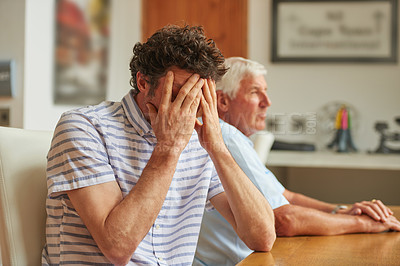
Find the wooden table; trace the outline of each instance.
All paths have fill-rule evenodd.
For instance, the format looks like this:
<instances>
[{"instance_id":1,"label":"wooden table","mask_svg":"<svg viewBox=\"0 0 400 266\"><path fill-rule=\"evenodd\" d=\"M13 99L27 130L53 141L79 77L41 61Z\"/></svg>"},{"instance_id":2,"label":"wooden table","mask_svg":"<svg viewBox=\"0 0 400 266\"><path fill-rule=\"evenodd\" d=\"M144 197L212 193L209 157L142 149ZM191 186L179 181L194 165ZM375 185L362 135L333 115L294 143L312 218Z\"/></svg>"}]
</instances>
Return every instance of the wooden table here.
<instances>
[{"instance_id":1,"label":"wooden table","mask_svg":"<svg viewBox=\"0 0 400 266\"><path fill-rule=\"evenodd\" d=\"M275 265L293 265L297 266L304 265L320 265L324 266L329 265L363 265L400 265L400 232L385 232L387 233L369 234L351 234L335 236L316 236L294 237L278 237L271 252L255 252L236 265L240 266ZM400 206L389 206L394 212L396 217L400 217Z\"/></svg>"}]
</instances>

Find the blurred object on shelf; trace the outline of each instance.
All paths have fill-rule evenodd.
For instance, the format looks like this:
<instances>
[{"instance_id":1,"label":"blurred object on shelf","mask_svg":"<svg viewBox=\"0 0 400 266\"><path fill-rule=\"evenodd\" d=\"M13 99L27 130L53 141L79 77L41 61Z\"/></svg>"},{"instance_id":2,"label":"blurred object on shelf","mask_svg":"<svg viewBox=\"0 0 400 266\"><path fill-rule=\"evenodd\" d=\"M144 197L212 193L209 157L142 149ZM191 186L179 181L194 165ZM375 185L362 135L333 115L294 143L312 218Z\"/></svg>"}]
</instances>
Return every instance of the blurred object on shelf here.
<instances>
[{"instance_id":1,"label":"blurred object on shelf","mask_svg":"<svg viewBox=\"0 0 400 266\"><path fill-rule=\"evenodd\" d=\"M387 154L396 153L400 154L400 146L396 148L392 146L396 145L395 144L394 142L399 142L400 145L400 132L392 132L388 131L389 126L387 122L376 122L375 125L375 130L379 132L380 136L380 138L379 147L373 152L378 153L382 153ZM398 118L395 118L395 122L399 125L400 125L400 117L396 117Z\"/></svg>"},{"instance_id":2,"label":"blurred object on shelf","mask_svg":"<svg viewBox=\"0 0 400 266\"><path fill-rule=\"evenodd\" d=\"M333 139L334 141L338 132L336 123L338 112L342 107L342 106L346 106L346 110L351 116L351 131L352 137L357 136L360 126L360 112L351 104L347 102L343 101L333 101L327 103L321 107L317 111L317 123L316 146L317 150L327 150L329 149L328 145L332 143Z\"/></svg>"},{"instance_id":3,"label":"blurred object on shelf","mask_svg":"<svg viewBox=\"0 0 400 266\"><path fill-rule=\"evenodd\" d=\"M275 141L273 144L271 149L274 150L278 150L297 151L315 151L315 145L310 143L296 142L289 142L279 141Z\"/></svg>"},{"instance_id":4,"label":"blurred object on shelf","mask_svg":"<svg viewBox=\"0 0 400 266\"><path fill-rule=\"evenodd\" d=\"M350 112L347 108L346 105L342 105L340 109L337 112L335 122L335 126L336 132L334 138L331 143L326 146L331 149L337 147L337 152L342 152L357 151L357 150L352 139L351 132L351 117Z\"/></svg>"}]
</instances>

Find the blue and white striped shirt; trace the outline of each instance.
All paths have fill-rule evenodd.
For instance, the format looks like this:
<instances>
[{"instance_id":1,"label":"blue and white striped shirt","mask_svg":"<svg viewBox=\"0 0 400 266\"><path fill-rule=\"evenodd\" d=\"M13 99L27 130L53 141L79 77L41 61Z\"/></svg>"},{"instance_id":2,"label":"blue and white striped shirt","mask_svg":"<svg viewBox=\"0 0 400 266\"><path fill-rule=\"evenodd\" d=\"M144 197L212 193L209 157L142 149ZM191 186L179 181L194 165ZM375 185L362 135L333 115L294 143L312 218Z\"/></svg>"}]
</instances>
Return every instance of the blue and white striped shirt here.
<instances>
[{"instance_id":1,"label":"blue and white striped shirt","mask_svg":"<svg viewBox=\"0 0 400 266\"><path fill-rule=\"evenodd\" d=\"M127 196L138 180L151 155L156 142L156 138L149 123L144 117L130 92L123 98L121 103L105 102L95 106L90 106L67 112L63 114L56 128L48 156L47 176L48 196L46 203L47 216L46 231L46 244L43 250L42 264L111 264L101 252L68 198L66 191L112 181L116 181L122 190L123 198ZM194 256L204 208L209 199L223 191L222 187L213 164L208 154L200 145L196 131L193 131L191 139L179 158L175 173L164 203L155 222L132 256L129 265L157 264L162 265L191 265Z\"/></svg>"}]
</instances>

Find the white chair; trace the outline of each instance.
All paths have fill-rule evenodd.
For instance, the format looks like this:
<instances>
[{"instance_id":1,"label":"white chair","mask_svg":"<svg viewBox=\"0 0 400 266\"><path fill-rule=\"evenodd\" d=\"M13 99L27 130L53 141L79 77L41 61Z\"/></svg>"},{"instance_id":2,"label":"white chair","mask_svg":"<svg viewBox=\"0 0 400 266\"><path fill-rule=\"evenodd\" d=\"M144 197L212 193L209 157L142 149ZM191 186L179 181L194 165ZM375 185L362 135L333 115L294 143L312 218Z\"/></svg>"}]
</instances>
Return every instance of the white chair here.
<instances>
[{"instance_id":1,"label":"white chair","mask_svg":"<svg viewBox=\"0 0 400 266\"><path fill-rule=\"evenodd\" d=\"M275 139L273 134L272 133L268 131L262 130L251 136L251 139L254 145L254 148L263 164L266 165L268 156Z\"/></svg>"},{"instance_id":2,"label":"white chair","mask_svg":"<svg viewBox=\"0 0 400 266\"><path fill-rule=\"evenodd\" d=\"M12 265L41 265L41 253L45 240L45 221L46 217L45 204L47 193L46 176L45 172L46 168L46 156L49 149L52 136L52 132L48 131L36 131L12 128L0 127L0 234L1 264L5 266Z\"/></svg>"}]
</instances>

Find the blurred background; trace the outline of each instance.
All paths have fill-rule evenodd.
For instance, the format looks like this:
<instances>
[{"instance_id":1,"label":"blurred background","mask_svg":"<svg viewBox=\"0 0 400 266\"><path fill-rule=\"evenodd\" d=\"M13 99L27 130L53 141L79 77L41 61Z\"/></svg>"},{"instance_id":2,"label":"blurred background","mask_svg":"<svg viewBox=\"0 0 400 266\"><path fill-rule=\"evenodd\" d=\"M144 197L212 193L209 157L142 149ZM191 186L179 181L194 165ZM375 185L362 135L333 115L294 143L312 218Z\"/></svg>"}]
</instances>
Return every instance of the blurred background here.
<instances>
[{"instance_id":1,"label":"blurred background","mask_svg":"<svg viewBox=\"0 0 400 266\"><path fill-rule=\"evenodd\" d=\"M399 47L396 45L395 62L272 62L273 0L91 0L65 0L78 6L75 22L81 19L86 26L75 27L75 32L61 28L66 24L60 18L62 14L58 7L62 1L50 0L0 0L0 61L13 61L13 90L10 95L0 96L0 113L5 125L28 129L53 130L62 112L82 105L96 103L102 100L119 101L129 90L129 64L133 46L136 42L145 40L157 29L167 24L203 24L207 36L213 38L225 57L236 56L248 57L265 65L267 69L268 92L273 104L268 110L268 130L274 133L276 140L311 143L319 150L324 150L333 137L335 118L338 110L344 103L352 114L352 138L359 151L364 153L370 150L376 150L379 145L380 136L374 127L377 121L386 122L389 129L399 131L400 127L394 120L400 116L400 64L398 59ZM68 47L78 46L85 51L80 54L70 54L61 48L66 41ZM400 178L399 171L390 172L391 181ZM399 20L397 20L395 41L399 43ZM394 194L389 201L400 203L400 196ZM378 170L371 178L371 182L382 172ZM74 39L78 33L82 35L80 42ZM395 14L399 14L400 7L396 6ZM72 57L75 63L67 63ZM79 89L73 86L81 82ZM366 176L365 171L357 175ZM316 182L308 179L307 184Z\"/></svg>"}]
</instances>

